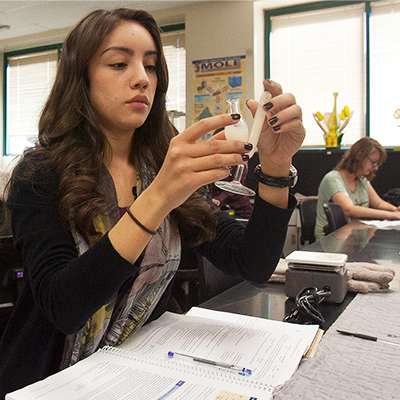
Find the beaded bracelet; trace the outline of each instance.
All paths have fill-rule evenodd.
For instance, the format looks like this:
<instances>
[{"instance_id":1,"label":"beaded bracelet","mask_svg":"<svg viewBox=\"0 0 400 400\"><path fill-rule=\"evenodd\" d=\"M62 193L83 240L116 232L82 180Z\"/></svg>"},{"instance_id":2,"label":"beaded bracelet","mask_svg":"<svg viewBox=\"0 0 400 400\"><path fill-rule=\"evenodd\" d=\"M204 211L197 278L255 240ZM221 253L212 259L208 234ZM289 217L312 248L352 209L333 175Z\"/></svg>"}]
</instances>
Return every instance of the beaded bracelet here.
<instances>
[{"instance_id":1,"label":"beaded bracelet","mask_svg":"<svg viewBox=\"0 0 400 400\"><path fill-rule=\"evenodd\" d=\"M141 228L148 233L152 235L155 235L156 233L156 231L153 231L144 226L131 212L128 206L126 209L126 211L127 213L134 222Z\"/></svg>"}]
</instances>

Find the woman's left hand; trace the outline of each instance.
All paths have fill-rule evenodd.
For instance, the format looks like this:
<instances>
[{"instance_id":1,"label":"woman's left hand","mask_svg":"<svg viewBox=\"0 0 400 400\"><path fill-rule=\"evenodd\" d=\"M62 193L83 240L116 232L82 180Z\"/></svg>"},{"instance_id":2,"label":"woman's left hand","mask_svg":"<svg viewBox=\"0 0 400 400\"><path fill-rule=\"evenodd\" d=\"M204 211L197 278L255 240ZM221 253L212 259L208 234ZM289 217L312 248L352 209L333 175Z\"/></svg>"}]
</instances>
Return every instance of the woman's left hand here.
<instances>
[{"instance_id":1,"label":"woman's left hand","mask_svg":"<svg viewBox=\"0 0 400 400\"><path fill-rule=\"evenodd\" d=\"M272 94L272 99L263 106L266 113L266 119L257 145L260 159L262 166L266 164L276 167L290 165L292 157L299 149L305 137L305 129L302 122L302 110L296 103L295 97L291 94L287 93L283 93L281 85L276 82L268 80L264 80L264 87ZM247 105L254 115L257 109L258 103L254 100L248 100Z\"/></svg>"}]
</instances>

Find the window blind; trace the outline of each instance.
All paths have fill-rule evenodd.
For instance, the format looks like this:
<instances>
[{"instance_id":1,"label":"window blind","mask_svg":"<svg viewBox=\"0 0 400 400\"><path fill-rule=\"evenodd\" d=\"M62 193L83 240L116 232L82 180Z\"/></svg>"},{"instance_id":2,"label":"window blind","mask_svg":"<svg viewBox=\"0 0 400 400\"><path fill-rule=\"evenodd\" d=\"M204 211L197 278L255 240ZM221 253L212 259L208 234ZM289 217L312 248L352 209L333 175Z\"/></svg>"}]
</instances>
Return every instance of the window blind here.
<instances>
[{"instance_id":1,"label":"window blind","mask_svg":"<svg viewBox=\"0 0 400 400\"><path fill-rule=\"evenodd\" d=\"M167 33L162 35L164 53L168 67L169 77L169 86L167 94L167 110L171 120L179 131L182 132L186 127L186 61L185 38L184 31L174 31L176 32Z\"/></svg>"},{"instance_id":2,"label":"window blind","mask_svg":"<svg viewBox=\"0 0 400 400\"><path fill-rule=\"evenodd\" d=\"M338 114L345 105L355 112L349 125L345 128L342 145L350 145L365 134L365 91L364 26L364 4L360 4L271 17L270 53L271 65L271 78L281 84L285 92L295 93L297 103L302 106L304 123L307 133L303 146L325 146L322 129L315 122L312 114L319 111L323 114L332 111L334 101L333 92L338 92L337 107Z\"/></svg>"},{"instance_id":3,"label":"window blind","mask_svg":"<svg viewBox=\"0 0 400 400\"><path fill-rule=\"evenodd\" d=\"M18 55L8 57L7 74L6 102L7 106L6 121L6 153L12 155L21 153L24 149L33 145L37 138L38 132L38 121L41 110L51 89L56 74L58 58L58 51L57 49L47 51Z\"/></svg>"},{"instance_id":4,"label":"window blind","mask_svg":"<svg viewBox=\"0 0 400 400\"><path fill-rule=\"evenodd\" d=\"M370 132L370 136L376 139L384 146L400 146L400 80L396 74L400 69L400 1L389 2L388 1L371 3L370 34L370 52L371 56L370 69Z\"/></svg>"}]
</instances>

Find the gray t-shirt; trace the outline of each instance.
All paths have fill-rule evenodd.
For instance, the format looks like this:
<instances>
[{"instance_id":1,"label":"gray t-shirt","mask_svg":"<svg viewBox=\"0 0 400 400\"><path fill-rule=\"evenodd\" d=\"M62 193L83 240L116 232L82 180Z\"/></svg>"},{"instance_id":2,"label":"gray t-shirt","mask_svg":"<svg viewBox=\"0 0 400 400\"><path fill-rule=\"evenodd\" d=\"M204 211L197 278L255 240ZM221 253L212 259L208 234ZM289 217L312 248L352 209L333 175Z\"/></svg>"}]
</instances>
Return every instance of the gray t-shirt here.
<instances>
[{"instance_id":1,"label":"gray t-shirt","mask_svg":"<svg viewBox=\"0 0 400 400\"><path fill-rule=\"evenodd\" d=\"M368 190L370 183L365 177L362 178L356 182L356 190L354 191L350 189L343 179L339 171L333 170L326 174L322 180L319 187L318 193L317 214L315 230L315 235L317 240L324 236L323 228L327 223L327 219L322 205L329 202L334 194L341 192L347 193L354 204L360 206L369 207L369 201ZM350 217L345 218L350 222Z\"/></svg>"}]
</instances>

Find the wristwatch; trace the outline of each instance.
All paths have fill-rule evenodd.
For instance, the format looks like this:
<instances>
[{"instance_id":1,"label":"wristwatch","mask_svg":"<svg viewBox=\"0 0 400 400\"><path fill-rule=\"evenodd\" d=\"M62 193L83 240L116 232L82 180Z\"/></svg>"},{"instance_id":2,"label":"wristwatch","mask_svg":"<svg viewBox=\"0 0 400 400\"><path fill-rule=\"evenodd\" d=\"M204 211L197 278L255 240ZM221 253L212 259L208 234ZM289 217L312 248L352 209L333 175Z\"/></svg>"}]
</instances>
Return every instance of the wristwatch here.
<instances>
[{"instance_id":1,"label":"wristwatch","mask_svg":"<svg viewBox=\"0 0 400 400\"><path fill-rule=\"evenodd\" d=\"M264 174L261 169L261 164L258 164L254 170L254 174L258 181L266 185L276 187L283 188L288 187L293 188L296 184L298 179L297 170L292 164L290 167L290 175L286 177L275 177Z\"/></svg>"}]
</instances>

